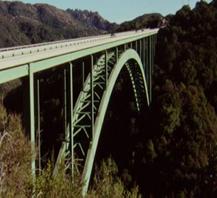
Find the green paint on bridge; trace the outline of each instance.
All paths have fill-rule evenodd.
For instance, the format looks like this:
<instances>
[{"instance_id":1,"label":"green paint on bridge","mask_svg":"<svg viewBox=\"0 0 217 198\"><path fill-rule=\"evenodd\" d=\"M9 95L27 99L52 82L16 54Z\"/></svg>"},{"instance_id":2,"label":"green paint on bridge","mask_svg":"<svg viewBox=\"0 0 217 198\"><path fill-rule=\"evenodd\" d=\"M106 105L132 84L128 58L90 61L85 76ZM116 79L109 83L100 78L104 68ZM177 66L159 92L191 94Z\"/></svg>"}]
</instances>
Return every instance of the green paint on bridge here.
<instances>
[{"instance_id":1,"label":"green paint on bridge","mask_svg":"<svg viewBox=\"0 0 217 198\"><path fill-rule=\"evenodd\" d=\"M40 116L40 85L38 77L36 78L37 73L57 67L57 66L64 71L64 102L65 138L59 151L54 170L54 175L58 170L60 163L65 162L66 169L70 170L73 179L74 171L82 171L83 186L83 195L87 192L99 139L109 101L117 79L123 68L127 69L134 93L136 106L138 111L149 105L151 101L152 83L151 85L153 69L157 29L147 30L134 31L116 34L115 36L107 35L82 39L74 42L71 40L68 42L49 43L32 46L18 47L0 51L0 84L16 79L24 77L28 78L29 94L30 130L30 134L32 146L32 150L35 154L32 160L32 169L33 179L36 175L36 169L41 168L41 156L40 149L36 150L35 148L40 140ZM85 80L85 69L87 66L83 61L82 68L82 78L83 84L78 98L74 98L73 90L74 86L73 72L78 66L73 63L77 60L89 57L90 70ZM76 166L77 161L81 162L82 169ZM87 141L80 140L81 134ZM73 107L74 101L76 101Z\"/></svg>"}]
</instances>

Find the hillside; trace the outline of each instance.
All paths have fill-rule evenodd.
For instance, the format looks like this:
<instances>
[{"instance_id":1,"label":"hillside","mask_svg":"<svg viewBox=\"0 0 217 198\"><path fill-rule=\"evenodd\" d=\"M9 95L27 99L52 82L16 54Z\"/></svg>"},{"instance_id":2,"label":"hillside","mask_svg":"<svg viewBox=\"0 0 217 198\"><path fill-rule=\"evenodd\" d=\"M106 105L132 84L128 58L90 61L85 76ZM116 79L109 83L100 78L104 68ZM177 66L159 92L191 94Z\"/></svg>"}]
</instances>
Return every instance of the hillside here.
<instances>
[{"instance_id":1,"label":"hillside","mask_svg":"<svg viewBox=\"0 0 217 198\"><path fill-rule=\"evenodd\" d=\"M99 15L99 13L85 10L72 9L62 10L50 5L46 4L27 4L19 2L0 1L0 48L5 47L50 41L73 38L85 36L94 35L110 32L117 31L124 31L141 28L148 27L155 27L160 25L163 18L160 14L146 14L137 18L130 22L125 22L119 25L114 23L110 23L110 22Z\"/></svg>"},{"instance_id":2,"label":"hillside","mask_svg":"<svg viewBox=\"0 0 217 198\"><path fill-rule=\"evenodd\" d=\"M82 10L74 9L76 10L67 9L67 12L71 14L72 16L73 17L87 26L87 27L92 28L96 28L94 29L99 30L110 31L115 29L118 28L118 25L114 23L110 23L109 21L104 19L104 18L100 16L98 12L94 12L86 10Z\"/></svg>"},{"instance_id":3,"label":"hillside","mask_svg":"<svg viewBox=\"0 0 217 198\"><path fill-rule=\"evenodd\" d=\"M154 72L154 85L153 101L149 117L142 131L146 134L143 140L139 145L137 151L137 159L138 165L136 174L146 193L155 197L172 197L211 198L217 197L217 189L216 185L217 177L217 154L216 150L217 140L217 52L217 0L209 4L204 1L197 2L195 9L185 6L174 15L169 17L169 24L159 32L158 37L157 51Z\"/></svg>"},{"instance_id":4,"label":"hillside","mask_svg":"<svg viewBox=\"0 0 217 198\"><path fill-rule=\"evenodd\" d=\"M123 22L117 30L118 31L126 31L136 29L148 28L152 28L159 27L162 23L164 19L164 18L161 14L157 13L153 13L149 14L145 14L134 19L130 21L124 22Z\"/></svg>"},{"instance_id":5,"label":"hillside","mask_svg":"<svg viewBox=\"0 0 217 198\"><path fill-rule=\"evenodd\" d=\"M65 11L57 8L53 6L45 4L25 4L21 2L12 2L0 1L0 47L5 47L19 45L49 41L65 39L71 38L98 34L103 33L113 27L114 25L105 20L96 13L74 10L76 11L69 10Z\"/></svg>"}]
</instances>

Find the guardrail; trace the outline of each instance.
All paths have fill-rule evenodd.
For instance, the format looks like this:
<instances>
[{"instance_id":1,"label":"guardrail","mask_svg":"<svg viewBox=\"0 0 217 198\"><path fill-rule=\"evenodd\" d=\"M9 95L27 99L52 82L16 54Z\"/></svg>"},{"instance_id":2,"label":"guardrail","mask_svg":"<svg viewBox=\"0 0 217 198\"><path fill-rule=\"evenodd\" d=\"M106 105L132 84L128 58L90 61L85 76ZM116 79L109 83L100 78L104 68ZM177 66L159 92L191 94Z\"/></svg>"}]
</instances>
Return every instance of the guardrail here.
<instances>
[{"instance_id":1,"label":"guardrail","mask_svg":"<svg viewBox=\"0 0 217 198\"><path fill-rule=\"evenodd\" d=\"M116 33L115 36L111 36L111 34L102 35L98 36L80 37L80 38L61 40L59 41L47 42L35 44L21 46L6 48L1 48L0 51L0 60L29 54L33 54L50 50L58 49L63 48L77 46L85 44L92 43L110 38L114 38L126 36L135 36L135 33L142 33L145 31L143 30L139 30L135 31L131 31L119 33ZM150 29L145 29L146 32Z\"/></svg>"},{"instance_id":2,"label":"guardrail","mask_svg":"<svg viewBox=\"0 0 217 198\"><path fill-rule=\"evenodd\" d=\"M30 45L21 46L10 48L4 48L0 49L0 59L4 59L6 58L18 56L22 55L31 54L44 51L66 47L70 47L85 44L95 42L99 40L107 39L108 37L108 35L104 35L96 38L97 37L92 38L88 37L86 39L82 38L76 39L65 40L50 42L43 43Z\"/></svg>"}]
</instances>

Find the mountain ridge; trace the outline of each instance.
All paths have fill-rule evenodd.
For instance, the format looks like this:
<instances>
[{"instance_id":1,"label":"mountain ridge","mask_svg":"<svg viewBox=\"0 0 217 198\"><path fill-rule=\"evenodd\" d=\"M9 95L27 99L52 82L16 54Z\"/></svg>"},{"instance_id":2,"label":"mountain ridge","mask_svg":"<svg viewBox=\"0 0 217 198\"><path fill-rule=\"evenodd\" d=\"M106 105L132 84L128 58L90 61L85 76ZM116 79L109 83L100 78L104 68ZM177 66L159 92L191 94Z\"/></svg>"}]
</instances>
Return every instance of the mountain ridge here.
<instances>
[{"instance_id":1,"label":"mountain ridge","mask_svg":"<svg viewBox=\"0 0 217 198\"><path fill-rule=\"evenodd\" d=\"M15 1L0 1L0 47L6 47L52 41L58 40L75 38L85 36L89 36L102 34L109 33L117 31L125 31L138 28L136 24L140 24L139 28L147 27L147 23L153 24L153 19L158 21L157 26L161 18L160 14L154 14L145 15L135 18L132 22L128 21L121 24L111 23L107 20L102 17L98 12L88 11L89 10L69 9L63 10L51 5L42 3L32 4Z\"/></svg>"},{"instance_id":2,"label":"mountain ridge","mask_svg":"<svg viewBox=\"0 0 217 198\"><path fill-rule=\"evenodd\" d=\"M0 34L2 35L0 39L0 47L6 47L26 44L65 39L74 38L82 36L85 36L101 34L106 30L98 28L89 26L85 23L76 19L73 15L66 11L47 4L25 4L21 2L4 2L0 1ZM103 19L100 20L103 21ZM109 22L106 23L109 24Z\"/></svg>"}]
</instances>

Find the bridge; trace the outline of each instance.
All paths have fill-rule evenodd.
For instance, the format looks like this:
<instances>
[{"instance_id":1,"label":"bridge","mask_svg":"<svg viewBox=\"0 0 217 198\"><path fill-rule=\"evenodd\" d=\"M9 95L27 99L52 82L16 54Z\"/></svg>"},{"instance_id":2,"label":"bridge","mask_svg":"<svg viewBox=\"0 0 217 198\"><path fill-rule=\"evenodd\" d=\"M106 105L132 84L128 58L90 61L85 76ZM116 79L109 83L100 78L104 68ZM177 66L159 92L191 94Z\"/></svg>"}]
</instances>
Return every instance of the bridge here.
<instances>
[{"instance_id":1,"label":"bridge","mask_svg":"<svg viewBox=\"0 0 217 198\"><path fill-rule=\"evenodd\" d=\"M102 127L106 112L113 89L120 73L125 69L127 70L132 86L137 110L139 111L149 105L152 99L152 83L153 63L154 59L157 29L144 29L142 30L96 36L86 37L75 39L44 43L0 49L0 84L20 78L24 78L28 88L27 106L29 114L29 127L32 150L35 154L32 158L32 169L33 179L37 174L37 170L42 168L41 133L41 114L40 79L44 72L57 68L62 73L64 84L63 89L64 97L63 114L64 122L64 136L58 149L58 153L55 159L54 175L58 172L60 164L64 162L66 170L73 176L77 170L82 174L83 192L85 194L88 188L98 143ZM81 78L81 82L79 87L76 78L78 71ZM80 91L75 95L75 89Z\"/></svg>"}]
</instances>

